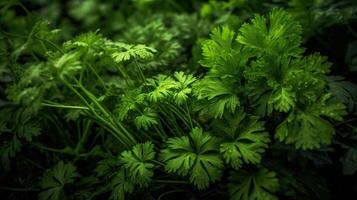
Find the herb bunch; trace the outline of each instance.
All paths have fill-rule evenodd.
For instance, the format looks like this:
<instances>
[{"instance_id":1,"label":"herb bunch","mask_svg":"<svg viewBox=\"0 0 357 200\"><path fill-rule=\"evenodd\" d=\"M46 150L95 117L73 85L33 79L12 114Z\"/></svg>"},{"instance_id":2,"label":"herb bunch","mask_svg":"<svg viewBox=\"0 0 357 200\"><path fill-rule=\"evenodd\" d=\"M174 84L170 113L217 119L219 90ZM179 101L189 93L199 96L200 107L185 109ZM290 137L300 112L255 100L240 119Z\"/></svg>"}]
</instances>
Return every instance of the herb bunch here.
<instances>
[{"instance_id":1,"label":"herb bunch","mask_svg":"<svg viewBox=\"0 0 357 200\"><path fill-rule=\"evenodd\" d=\"M168 13L153 14L157 1L139 1L122 3L137 12L130 14L123 10L116 17L121 19L127 15L129 23L124 30L120 25L103 30L93 29L98 19L86 19L81 26L93 30L71 37L71 30L66 34L54 28L46 21L31 14L23 4L16 1L1 2L0 39L1 58L0 67L0 121L1 191L9 198L52 200L67 199L170 199L179 194L181 198L210 199L218 197L247 200L290 199L323 199L330 195L318 174L318 168L332 162L329 156L338 148L343 148L342 162L344 174L353 175L357 171L355 142L356 85L339 76L330 76L333 66L327 57L304 48L305 41L316 34L320 34L318 30L353 19L353 5L345 4L335 9L345 14L340 20L328 23L320 18L309 22L301 13L301 1L291 0L285 9L278 5L233 1L184 4L173 1L163 5ZM9 29L11 19L17 19L20 25L29 29L25 36ZM308 12L314 16L319 8L325 8L316 2ZM115 10L114 3L108 2L102 9ZM70 11L76 21L84 17L78 13ZM253 14L250 10L267 10L264 14ZM190 6L199 8L200 14L192 13ZM242 14L234 14L237 9L243 9ZM224 17L215 17L217 13L225 13ZM353 57L352 45L348 56ZM25 15L14 16L17 11ZM299 172L307 175L298 177Z\"/></svg>"}]
</instances>

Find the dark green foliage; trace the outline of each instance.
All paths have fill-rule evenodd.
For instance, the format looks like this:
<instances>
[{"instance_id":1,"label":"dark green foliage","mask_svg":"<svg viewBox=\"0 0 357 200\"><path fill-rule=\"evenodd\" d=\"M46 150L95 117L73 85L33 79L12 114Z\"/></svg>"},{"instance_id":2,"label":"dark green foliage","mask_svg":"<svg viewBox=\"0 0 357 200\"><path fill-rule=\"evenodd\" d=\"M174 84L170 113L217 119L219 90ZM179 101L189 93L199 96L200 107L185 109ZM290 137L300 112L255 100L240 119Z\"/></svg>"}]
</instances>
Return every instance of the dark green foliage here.
<instances>
[{"instance_id":1,"label":"dark green foliage","mask_svg":"<svg viewBox=\"0 0 357 200\"><path fill-rule=\"evenodd\" d=\"M231 195L231 199L260 199L273 200L278 198L272 194L277 191L279 187L279 182L277 178L275 173L270 171L265 168L259 168L256 172L252 172L242 171L231 174L230 178L229 189Z\"/></svg>"},{"instance_id":2,"label":"dark green foliage","mask_svg":"<svg viewBox=\"0 0 357 200\"><path fill-rule=\"evenodd\" d=\"M290 0L286 1L231 0L189 1L168 0L86 1L27 1L7 0L0 3L0 194L5 199L32 199L49 200L72 199L111 199L115 200L136 199L213 199L254 200L297 199L347 199L357 188L356 114L357 110L356 61L356 19L357 3L353 1Z\"/></svg>"},{"instance_id":3,"label":"dark green foliage","mask_svg":"<svg viewBox=\"0 0 357 200\"><path fill-rule=\"evenodd\" d=\"M40 182L40 186L43 191L39 194L39 199L44 200L54 200L67 199L66 195L64 190L66 185L73 183L75 180L79 175L76 171L75 165L74 167L73 164L69 163L66 164L61 161L51 169L45 172Z\"/></svg>"}]
</instances>

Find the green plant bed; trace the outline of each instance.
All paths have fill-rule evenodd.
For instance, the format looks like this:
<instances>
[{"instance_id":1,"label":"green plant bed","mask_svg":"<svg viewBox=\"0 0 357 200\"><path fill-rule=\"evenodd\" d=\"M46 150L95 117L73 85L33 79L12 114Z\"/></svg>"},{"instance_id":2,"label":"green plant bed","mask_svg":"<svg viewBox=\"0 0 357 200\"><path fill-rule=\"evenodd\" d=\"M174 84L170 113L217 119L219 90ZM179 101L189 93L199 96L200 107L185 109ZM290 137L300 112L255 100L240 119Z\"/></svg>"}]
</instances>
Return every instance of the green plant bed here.
<instances>
[{"instance_id":1,"label":"green plant bed","mask_svg":"<svg viewBox=\"0 0 357 200\"><path fill-rule=\"evenodd\" d=\"M356 114L357 87L355 83L356 69L356 25L357 4L352 1L246 1L242 0L216 1L137 0L129 1L37 1L3 1L0 5L0 194L4 199L30 199L51 200L74 199L111 199L115 200L134 199L214 199L251 200L300 199L350 199L357 191L356 173L357 169Z\"/></svg>"}]
</instances>

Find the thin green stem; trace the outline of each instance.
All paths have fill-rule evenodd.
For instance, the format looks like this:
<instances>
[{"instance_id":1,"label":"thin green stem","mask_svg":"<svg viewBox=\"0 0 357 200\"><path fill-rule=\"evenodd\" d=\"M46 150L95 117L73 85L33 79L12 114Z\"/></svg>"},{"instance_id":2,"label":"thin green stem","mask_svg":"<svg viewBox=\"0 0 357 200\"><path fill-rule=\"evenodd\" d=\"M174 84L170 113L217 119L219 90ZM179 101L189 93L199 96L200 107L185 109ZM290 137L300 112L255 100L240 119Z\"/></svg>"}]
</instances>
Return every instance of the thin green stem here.
<instances>
[{"instance_id":1,"label":"thin green stem","mask_svg":"<svg viewBox=\"0 0 357 200\"><path fill-rule=\"evenodd\" d=\"M27 158L24 158L25 161L40 169L43 170L44 170L46 169L39 164Z\"/></svg>"},{"instance_id":2,"label":"thin green stem","mask_svg":"<svg viewBox=\"0 0 357 200\"><path fill-rule=\"evenodd\" d=\"M87 62L86 63L87 65L95 75L99 81L102 87L105 88L106 88L105 84L103 80L99 75L96 70L92 67L92 65Z\"/></svg>"},{"instance_id":3,"label":"thin green stem","mask_svg":"<svg viewBox=\"0 0 357 200\"><path fill-rule=\"evenodd\" d=\"M134 62L137 68L142 79L144 85L146 84L144 84L146 81L146 79L144 74L143 71L142 72L140 65L139 67L139 63L138 63L136 58L134 58Z\"/></svg>"},{"instance_id":4,"label":"thin green stem","mask_svg":"<svg viewBox=\"0 0 357 200\"><path fill-rule=\"evenodd\" d=\"M92 123L92 121L88 120L86 120L84 125L83 135L82 136L78 142L76 146L75 151L76 152L78 153L83 147L85 143L87 140L89 133L90 133L89 128L91 127Z\"/></svg>"},{"instance_id":5,"label":"thin green stem","mask_svg":"<svg viewBox=\"0 0 357 200\"><path fill-rule=\"evenodd\" d=\"M36 192L40 191L40 189L32 188L16 188L10 187L0 186L0 190L10 191L19 192Z\"/></svg>"},{"instance_id":6,"label":"thin green stem","mask_svg":"<svg viewBox=\"0 0 357 200\"><path fill-rule=\"evenodd\" d=\"M48 52L48 50L44 42L42 41L39 42L44 52Z\"/></svg>"},{"instance_id":7,"label":"thin green stem","mask_svg":"<svg viewBox=\"0 0 357 200\"><path fill-rule=\"evenodd\" d=\"M87 105L91 112L100 123L98 124L100 124L112 133L115 138L120 142L126 146L130 148L132 146L133 146L131 142L125 137L122 137L120 133L122 133L115 127L114 127L112 123L105 119L97 113L85 98L65 79L62 79L62 80L66 86L72 90L83 102ZM90 95L92 98L92 101L101 107L99 103L92 97L93 95ZM81 90L87 91L87 97L89 93L83 86L79 88L83 89ZM82 85L77 81L79 80L75 80L79 85L80 86Z\"/></svg>"},{"instance_id":8,"label":"thin green stem","mask_svg":"<svg viewBox=\"0 0 357 200\"><path fill-rule=\"evenodd\" d=\"M153 125L154 128L161 138L164 139L166 138L166 136L163 130L164 129L159 129L158 127L160 124L161 126L160 121L158 121L158 125ZM144 115L144 113L138 108L135 109L135 110L142 115Z\"/></svg>"},{"instance_id":9,"label":"thin green stem","mask_svg":"<svg viewBox=\"0 0 357 200\"><path fill-rule=\"evenodd\" d=\"M151 161L159 165L164 167L165 165L165 164L161 162L156 160L153 160Z\"/></svg>"},{"instance_id":10,"label":"thin green stem","mask_svg":"<svg viewBox=\"0 0 357 200\"><path fill-rule=\"evenodd\" d=\"M62 54L64 54L63 50L54 43L51 41L41 38L40 38L36 36L34 36L34 40L35 39L45 42L57 50Z\"/></svg>"},{"instance_id":11,"label":"thin green stem","mask_svg":"<svg viewBox=\"0 0 357 200\"><path fill-rule=\"evenodd\" d=\"M165 137L163 139L167 138L169 136L165 133L167 132L165 131L161 122L163 121L161 119L160 121L159 119L158 124L159 129Z\"/></svg>"},{"instance_id":12,"label":"thin green stem","mask_svg":"<svg viewBox=\"0 0 357 200\"><path fill-rule=\"evenodd\" d=\"M192 130L193 128L193 123L190 112L188 106L188 105L186 101L185 104L187 115L188 116L191 127Z\"/></svg>"},{"instance_id":13,"label":"thin green stem","mask_svg":"<svg viewBox=\"0 0 357 200\"><path fill-rule=\"evenodd\" d=\"M57 149L41 145L42 144L36 143L32 143L33 146L41 150L57 153L69 155L79 157L86 157L90 155L90 153L77 153L72 149L70 147L66 147L62 149Z\"/></svg>"},{"instance_id":14,"label":"thin green stem","mask_svg":"<svg viewBox=\"0 0 357 200\"><path fill-rule=\"evenodd\" d=\"M158 131L158 133L161 138L162 139L168 138L164 135L166 134L163 134L159 128L157 127L159 126L154 125L154 129L155 129L157 133Z\"/></svg>"},{"instance_id":15,"label":"thin green stem","mask_svg":"<svg viewBox=\"0 0 357 200\"><path fill-rule=\"evenodd\" d=\"M182 189L176 189L174 190L168 191L163 193L159 196L157 200L160 200L164 197L170 194L175 193L179 193L180 192L181 193L186 191Z\"/></svg>"},{"instance_id":16,"label":"thin green stem","mask_svg":"<svg viewBox=\"0 0 357 200\"><path fill-rule=\"evenodd\" d=\"M82 103L85 103L90 110L93 111L93 108L92 110L91 106L83 96L70 84L72 83L69 83L66 79L62 79L62 82L73 92L84 102Z\"/></svg>"},{"instance_id":17,"label":"thin green stem","mask_svg":"<svg viewBox=\"0 0 357 200\"><path fill-rule=\"evenodd\" d=\"M177 125L177 123L172 120L171 117L167 116L169 117L165 118L166 120L162 119L163 124L172 132L172 135L176 137L181 135L179 129L180 129ZM170 122L171 126L167 123ZM174 130L172 130L172 127L174 127ZM167 119L168 122L166 122Z\"/></svg>"},{"instance_id":18,"label":"thin green stem","mask_svg":"<svg viewBox=\"0 0 357 200\"><path fill-rule=\"evenodd\" d=\"M133 85L129 83L130 78L128 74L126 73L124 69L122 69L122 67L118 65L116 65L117 70L118 70L123 77L126 83L129 87Z\"/></svg>"},{"instance_id":19,"label":"thin green stem","mask_svg":"<svg viewBox=\"0 0 357 200\"><path fill-rule=\"evenodd\" d=\"M180 129L179 126L178 127L176 120L175 122L175 118L172 112L166 112L166 110L162 109L160 106L158 107L161 113L166 116L165 118L161 120L166 126L169 129L167 130L172 130L172 127L175 127L175 131L176 130L178 134L175 134L173 130L172 132L174 136L178 136L182 135L179 130L181 130L182 133L181 127ZM169 123L170 121L171 126L167 123L165 121L166 119Z\"/></svg>"},{"instance_id":20,"label":"thin green stem","mask_svg":"<svg viewBox=\"0 0 357 200\"><path fill-rule=\"evenodd\" d=\"M25 39L27 39L27 37L22 35L17 34L8 32L1 30L0 31L0 32L6 35L10 36L17 37Z\"/></svg>"},{"instance_id":21,"label":"thin green stem","mask_svg":"<svg viewBox=\"0 0 357 200\"><path fill-rule=\"evenodd\" d=\"M188 128L192 127L190 126L188 120L184 118L186 117L174 106L170 104L165 104L169 106L167 107L184 123L187 128Z\"/></svg>"},{"instance_id":22,"label":"thin green stem","mask_svg":"<svg viewBox=\"0 0 357 200\"><path fill-rule=\"evenodd\" d=\"M62 149L58 149L45 146L41 145L43 144L36 143L32 143L33 146L39 149L52 152L64 154L74 155L74 152L70 151L69 148L66 147Z\"/></svg>"},{"instance_id":23,"label":"thin green stem","mask_svg":"<svg viewBox=\"0 0 357 200\"><path fill-rule=\"evenodd\" d=\"M6 3L5 2L6 7L5 5L3 9L5 10L13 6L19 6L24 12L25 10L26 15L31 15L31 12L19 1L14 1Z\"/></svg>"},{"instance_id":24,"label":"thin green stem","mask_svg":"<svg viewBox=\"0 0 357 200\"><path fill-rule=\"evenodd\" d=\"M124 142L123 141L123 140L118 134L115 130L116 129L110 128L112 127L103 126L104 128L105 129L109 132L120 142L127 148L129 149L133 146L129 144L128 144Z\"/></svg>"},{"instance_id":25,"label":"thin green stem","mask_svg":"<svg viewBox=\"0 0 357 200\"><path fill-rule=\"evenodd\" d=\"M85 94L99 109L105 117L110 118L110 115L106 109L98 102L97 98L82 85L78 80L74 79L78 85L79 87Z\"/></svg>"},{"instance_id":26,"label":"thin green stem","mask_svg":"<svg viewBox=\"0 0 357 200\"><path fill-rule=\"evenodd\" d=\"M162 180L154 179L151 181L157 183L172 184L189 184L189 183L185 181L171 180Z\"/></svg>"},{"instance_id":27,"label":"thin green stem","mask_svg":"<svg viewBox=\"0 0 357 200\"><path fill-rule=\"evenodd\" d=\"M49 107L61 108L72 109L88 110L90 109L88 107L78 106L73 106L65 105L54 103L43 103L45 102L41 103L41 105Z\"/></svg>"},{"instance_id":28,"label":"thin green stem","mask_svg":"<svg viewBox=\"0 0 357 200\"><path fill-rule=\"evenodd\" d=\"M93 108L85 98L65 79L62 79L62 80L66 86L70 88L80 99L84 102L92 113L93 115L94 113L95 117L99 119L104 123L108 125L108 124L107 120L103 119ZM77 79L76 81L78 82Z\"/></svg>"},{"instance_id":29,"label":"thin green stem","mask_svg":"<svg viewBox=\"0 0 357 200\"><path fill-rule=\"evenodd\" d=\"M48 40L34 36L33 39L40 40L38 41L45 42L63 54L64 54L63 50L54 43ZM8 32L1 30L0 32L1 32L6 35L10 36L17 37L29 40L30 39L29 37L20 35L13 33ZM45 47L44 47L46 51L47 51ZM41 44L43 45L42 42Z\"/></svg>"},{"instance_id":30,"label":"thin green stem","mask_svg":"<svg viewBox=\"0 0 357 200\"><path fill-rule=\"evenodd\" d=\"M148 139L150 141L156 142L155 141L149 134L148 135L145 131L139 130L140 134L144 136L144 138L145 136L147 140Z\"/></svg>"},{"instance_id":31,"label":"thin green stem","mask_svg":"<svg viewBox=\"0 0 357 200\"><path fill-rule=\"evenodd\" d=\"M112 128L114 128L113 130L121 135L125 136L121 138L123 138L127 139L129 143L126 144L130 144L128 145L133 146L137 143L135 138L130 134L122 124L114 120L107 110L106 108L105 108L98 102L96 97L78 82L79 81L75 79L75 80L80 88L86 95L98 108L106 118L107 120L102 121L105 122L106 122L111 125ZM110 120L109 121L109 122L106 121Z\"/></svg>"},{"instance_id":32,"label":"thin green stem","mask_svg":"<svg viewBox=\"0 0 357 200\"><path fill-rule=\"evenodd\" d=\"M183 113L189 116L193 124L194 122L195 126L202 128L201 127L201 126L196 120L191 117L190 112L186 113L185 109L181 108L182 107L177 107L178 109L179 110Z\"/></svg>"}]
</instances>

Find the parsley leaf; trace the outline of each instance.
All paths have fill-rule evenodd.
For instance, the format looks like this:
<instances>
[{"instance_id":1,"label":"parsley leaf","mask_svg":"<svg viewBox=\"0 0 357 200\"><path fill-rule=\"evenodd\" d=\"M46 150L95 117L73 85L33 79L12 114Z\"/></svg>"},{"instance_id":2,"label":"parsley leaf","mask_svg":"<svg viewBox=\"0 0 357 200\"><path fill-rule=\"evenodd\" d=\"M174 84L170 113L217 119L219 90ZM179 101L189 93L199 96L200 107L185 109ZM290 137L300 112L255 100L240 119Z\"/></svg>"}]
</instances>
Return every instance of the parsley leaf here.
<instances>
[{"instance_id":1,"label":"parsley leaf","mask_svg":"<svg viewBox=\"0 0 357 200\"><path fill-rule=\"evenodd\" d=\"M112 180L111 181L110 185L112 189L112 192L110 196L110 199L115 200L125 200L127 196L126 195L131 193L133 192L135 188L134 184L130 181L126 173L126 170L119 170L114 176Z\"/></svg>"},{"instance_id":2,"label":"parsley leaf","mask_svg":"<svg viewBox=\"0 0 357 200\"><path fill-rule=\"evenodd\" d=\"M192 90L190 87L196 80L196 78L191 75L192 74L186 75L182 72L176 72L175 71L174 76L178 83L177 89L174 93L173 98L175 102L177 105L181 105L185 102L187 101L188 97L189 93L190 95Z\"/></svg>"},{"instance_id":3,"label":"parsley leaf","mask_svg":"<svg viewBox=\"0 0 357 200\"><path fill-rule=\"evenodd\" d=\"M281 9L275 9L269 13L268 19L261 15L257 15L251 20L252 24L247 23L242 25L240 29L240 33L237 38L238 42L245 45L247 47L257 51L259 53L265 53L269 54L278 55L298 56L302 53L303 49L300 47L301 43L301 37L302 29L300 25L285 11Z\"/></svg>"},{"instance_id":4,"label":"parsley leaf","mask_svg":"<svg viewBox=\"0 0 357 200\"><path fill-rule=\"evenodd\" d=\"M167 142L167 148L162 150L160 156L161 160L165 163L165 169L169 172L175 172L183 176L189 175L190 181L199 189L203 189L208 187L209 183L218 180L220 177L223 164L218 152L218 140L207 133L203 132L201 128L194 128L191 133L187 136L176 137L174 138L169 138Z\"/></svg>"},{"instance_id":5,"label":"parsley leaf","mask_svg":"<svg viewBox=\"0 0 357 200\"><path fill-rule=\"evenodd\" d=\"M136 117L135 119L135 123L138 128L138 129L143 128L146 130L153 125L158 124L157 120L158 116L154 109L149 108L145 108L143 113L142 114L142 115Z\"/></svg>"},{"instance_id":6,"label":"parsley leaf","mask_svg":"<svg viewBox=\"0 0 357 200\"><path fill-rule=\"evenodd\" d=\"M174 89L178 87L178 83L172 78L168 76L160 74L152 78L147 79L147 86L151 87L154 89L148 93L147 96L148 100L153 102L157 102L163 99L170 97L172 94Z\"/></svg>"},{"instance_id":7,"label":"parsley leaf","mask_svg":"<svg viewBox=\"0 0 357 200\"><path fill-rule=\"evenodd\" d=\"M155 158L154 145L150 142L145 142L147 143L139 144L135 145L131 151L125 151L121 153L121 161L123 162L123 166L127 171L128 177L131 182L139 185L145 187L149 184L153 175L153 170L154 166L155 165L150 162Z\"/></svg>"},{"instance_id":8,"label":"parsley leaf","mask_svg":"<svg viewBox=\"0 0 357 200\"><path fill-rule=\"evenodd\" d=\"M283 141L287 144L295 144L296 148L305 150L310 149L319 148L323 144L330 144L333 136L335 132L333 126L326 120L321 117L324 116L340 121L342 120L342 116L346 115L345 106L341 103L335 102L331 100L331 94L326 94L319 99L314 103L304 110L296 110L290 113L289 117L286 119L277 127L275 137L278 141Z\"/></svg>"},{"instance_id":9,"label":"parsley leaf","mask_svg":"<svg viewBox=\"0 0 357 200\"><path fill-rule=\"evenodd\" d=\"M264 123L258 120L258 118L253 116L247 116L242 110L233 115L225 115L224 119L215 121L213 124L216 134L224 138L222 143L220 145L220 152L223 156L226 162L236 169L240 168L243 163L259 164L262 158L262 154L268 146L268 142L270 141L268 134L264 130Z\"/></svg>"},{"instance_id":10,"label":"parsley leaf","mask_svg":"<svg viewBox=\"0 0 357 200\"><path fill-rule=\"evenodd\" d=\"M233 172L229 178L230 182L228 186L231 197L230 199L239 200L244 200L248 199L255 200L275 200L279 199L273 194L278 190L279 186L279 182L276 176L275 172L270 171L265 168L260 168L254 172L249 172L245 170L241 170L237 172Z\"/></svg>"},{"instance_id":11,"label":"parsley leaf","mask_svg":"<svg viewBox=\"0 0 357 200\"><path fill-rule=\"evenodd\" d=\"M59 200L64 199L66 198L65 187L69 184L73 183L78 176L79 178L79 174L76 172L76 168L73 164L69 163L65 163L61 161L51 169L45 172L45 173L40 182L40 185L43 190L39 195L39 199L42 200Z\"/></svg>"},{"instance_id":12,"label":"parsley leaf","mask_svg":"<svg viewBox=\"0 0 357 200\"><path fill-rule=\"evenodd\" d=\"M240 101L234 90L228 82L228 84L218 79L209 78L205 78L196 82L194 88L194 92L198 100L204 100L197 103L196 110L198 110L203 114L207 114L216 118L221 118L226 110L232 113L240 106Z\"/></svg>"},{"instance_id":13,"label":"parsley leaf","mask_svg":"<svg viewBox=\"0 0 357 200\"><path fill-rule=\"evenodd\" d=\"M120 63L124 61L127 61L133 58L136 59L141 59L146 60L152 58L154 54L156 51L155 49L142 44L134 45L127 44L123 43L115 43L115 46L118 47L118 52L114 52L112 55L112 59L113 58L115 62Z\"/></svg>"}]
</instances>

